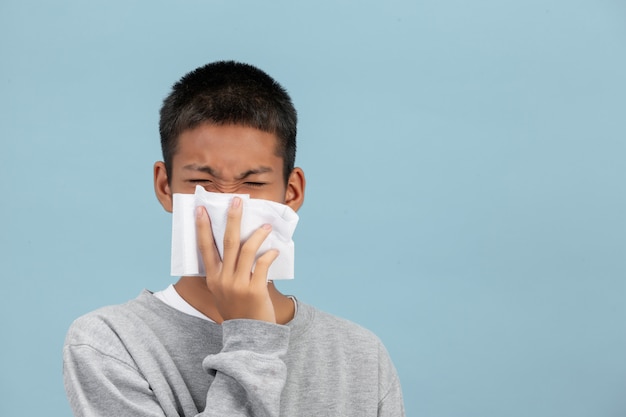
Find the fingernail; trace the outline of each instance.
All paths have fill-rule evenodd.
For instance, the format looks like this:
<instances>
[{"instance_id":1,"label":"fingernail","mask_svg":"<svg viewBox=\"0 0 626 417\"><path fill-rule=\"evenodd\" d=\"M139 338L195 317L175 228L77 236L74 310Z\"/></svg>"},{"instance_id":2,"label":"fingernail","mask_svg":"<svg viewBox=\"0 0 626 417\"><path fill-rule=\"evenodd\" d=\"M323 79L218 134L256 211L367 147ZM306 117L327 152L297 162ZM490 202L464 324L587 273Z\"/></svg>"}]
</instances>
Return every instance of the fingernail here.
<instances>
[{"instance_id":1,"label":"fingernail","mask_svg":"<svg viewBox=\"0 0 626 417\"><path fill-rule=\"evenodd\" d=\"M241 203L241 199L238 197L234 197L232 202L232 206L233 208L237 208L239 207Z\"/></svg>"},{"instance_id":2,"label":"fingernail","mask_svg":"<svg viewBox=\"0 0 626 417\"><path fill-rule=\"evenodd\" d=\"M271 230L272 226L269 224L265 224L261 227L266 230Z\"/></svg>"},{"instance_id":3,"label":"fingernail","mask_svg":"<svg viewBox=\"0 0 626 417\"><path fill-rule=\"evenodd\" d=\"M197 206L195 210L196 218L201 218L203 215L203 210L201 206Z\"/></svg>"}]
</instances>

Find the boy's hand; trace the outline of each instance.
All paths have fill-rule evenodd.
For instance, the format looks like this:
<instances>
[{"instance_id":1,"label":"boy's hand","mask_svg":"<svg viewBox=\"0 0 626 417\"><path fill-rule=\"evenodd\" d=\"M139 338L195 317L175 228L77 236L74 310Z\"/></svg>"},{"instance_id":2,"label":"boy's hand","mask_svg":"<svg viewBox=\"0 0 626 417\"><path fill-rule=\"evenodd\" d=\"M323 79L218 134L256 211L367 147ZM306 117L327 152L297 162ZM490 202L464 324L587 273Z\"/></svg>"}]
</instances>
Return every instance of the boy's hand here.
<instances>
[{"instance_id":1,"label":"boy's hand","mask_svg":"<svg viewBox=\"0 0 626 417\"><path fill-rule=\"evenodd\" d=\"M214 241L209 216L204 207L196 207L196 222L198 246L203 258L206 274L206 281L209 291L213 294L217 310L224 320L239 319L253 319L276 323L274 308L269 295L267 284L267 273L271 263L278 257L278 251L271 250L262 255L256 262L254 273L251 272L254 264L256 254L262 243L271 231L271 225L265 225L255 231L249 239L242 244L240 240L240 228L242 213L242 202L240 198L234 197L228 212L224 241L223 261L221 261Z\"/></svg>"}]
</instances>

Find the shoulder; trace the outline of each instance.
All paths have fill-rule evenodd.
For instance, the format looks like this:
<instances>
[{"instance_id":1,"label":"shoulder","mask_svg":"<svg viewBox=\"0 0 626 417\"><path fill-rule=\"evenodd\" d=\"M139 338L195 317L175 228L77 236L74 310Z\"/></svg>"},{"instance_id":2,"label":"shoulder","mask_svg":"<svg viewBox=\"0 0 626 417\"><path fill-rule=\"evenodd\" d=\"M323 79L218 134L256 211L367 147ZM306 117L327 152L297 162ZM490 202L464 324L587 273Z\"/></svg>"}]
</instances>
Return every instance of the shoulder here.
<instances>
[{"instance_id":1,"label":"shoulder","mask_svg":"<svg viewBox=\"0 0 626 417\"><path fill-rule=\"evenodd\" d=\"M351 336L356 336L377 341L379 341L378 337L371 331L365 327L345 318L320 310L313 307L316 312L316 317L319 325L321 325L327 328L331 331L339 330L345 332Z\"/></svg>"},{"instance_id":2,"label":"shoulder","mask_svg":"<svg viewBox=\"0 0 626 417\"><path fill-rule=\"evenodd\" d=\"M339 317L303 303L299 303L299 313L308 318L309 325L306 331L293 342L297 345L296 350L302 350L307 358L323 357L325 362L338 369L354 368L351 375L357 375L363 380L375 375L379 385L379 391L384 395L399 388L397 372L387 350L379 337L368 329L347 319Z\"/></svg>"},{"instance_id":3,"label":"shoulder","mask_svg":"<svg viewBox=\"0 0 626 417\"><path fill-rule=\"evenodd\" d=\"M86 314L76 319L69 327L65 340L65 348L89 346L100 351L105 340L109 343L115 339L115 328L118 324L125 321L123 311L124 309L122 305L118 306L117 305L104 307Z\"/></svg>"},{"instance_id":4,"label":"shoulder","mask_svg":"<svg viewBox=\"0 0 626 417\"><path fill-rule=\"evenodd\" d=\"M146 303L146 298L151 296L148 292L143 292L139 297L123 304L107 306L97 309L78 318L71 324L67 333L64 345L66 349L89 347L104 354L111 355L119 354L119 350L123 350L122 336L133 329L138 327L138 323L145 319L141 318L147 315L141 312L149 308Z\"/></svg>"},{"instance_id":5,"label":"shoulder","mask_svg":"<svg viewBox=\"0 0 626 417\"><path fill-rule=\"evenodd\" d=\"M365 327L347 319L329 313L307 304L299 302L299 313L306 317L309 324L306 333L306 337L315 337L321 343L326 345L330 344L344 349L367 350L373 353L387 355L383 343L375 333Z\"/></svg>"},{"instance_id":6,"label":"shoulder","mask_svg":"<svg viewBox=\"0 0 626 417\"><path fill-rule=\"evenodd\" d=\"M359 374L361 382L369 375L377 375L378 388L381 398L379 406L385 404L386 408L400 407L389 415L404 415L402 408L402 395L397 371L389 354L380 338L373 332L362 326L344 318L338 317L311 307L317 316L316 324L321 329L324 340L332 345L340 345L340 348L331 348L336 361L342 361L349 357L354 366L359 368L354 375Z\"/></svg>"}]
</instances>

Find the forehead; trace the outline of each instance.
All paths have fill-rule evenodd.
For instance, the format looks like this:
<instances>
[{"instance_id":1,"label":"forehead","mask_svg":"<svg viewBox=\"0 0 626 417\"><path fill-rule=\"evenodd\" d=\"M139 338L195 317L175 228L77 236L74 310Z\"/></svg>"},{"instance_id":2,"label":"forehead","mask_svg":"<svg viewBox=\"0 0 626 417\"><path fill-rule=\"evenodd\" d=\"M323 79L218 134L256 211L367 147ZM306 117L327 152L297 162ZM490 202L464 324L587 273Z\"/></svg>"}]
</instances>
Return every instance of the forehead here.
<instances>
[{"instance_id":1,"label":"forehead","mask_svg":"<svg viewBox=\"0 0 626 417\"><path fill-rule=\"evenodd\" d=\"M250 127L238 125L220 125L204 124L197 127L183 131L178 138L177 148L172 160L173 168L177 170L189 165L202 165L209 166L213 169L227 175L263 166L269 167L278 172L282 172L283 157L279 156L278 148L279 142L275 134L266 132Z\"/></svg>"}]
</instances>

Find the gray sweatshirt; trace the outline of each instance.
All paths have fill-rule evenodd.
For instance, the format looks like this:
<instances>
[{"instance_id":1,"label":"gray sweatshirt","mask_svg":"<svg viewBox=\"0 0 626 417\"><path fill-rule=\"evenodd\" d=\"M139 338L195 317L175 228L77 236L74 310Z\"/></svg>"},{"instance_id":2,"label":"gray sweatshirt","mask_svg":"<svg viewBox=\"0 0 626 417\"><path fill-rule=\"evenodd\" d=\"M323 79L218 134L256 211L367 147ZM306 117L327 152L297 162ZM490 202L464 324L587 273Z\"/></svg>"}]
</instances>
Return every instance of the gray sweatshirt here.
<instances>
[{"instance_id":1,"label":"gray sweatshirt","mask_svg":"<svg viewBox=\"0 0 626 417\"><path fill-rule=\"evenodd\" d=\"M182 313L159 300L146 290L136 299L121 305L102 308L77 319L69 329L64 348L64 376L66 391L75 416L222 416L405 416L398 377L383 345L372 333L348 321L337 318L300 302L296 316L286 326L251 320L230 320L220 325Z\"/></svg>"}]
</instances>

